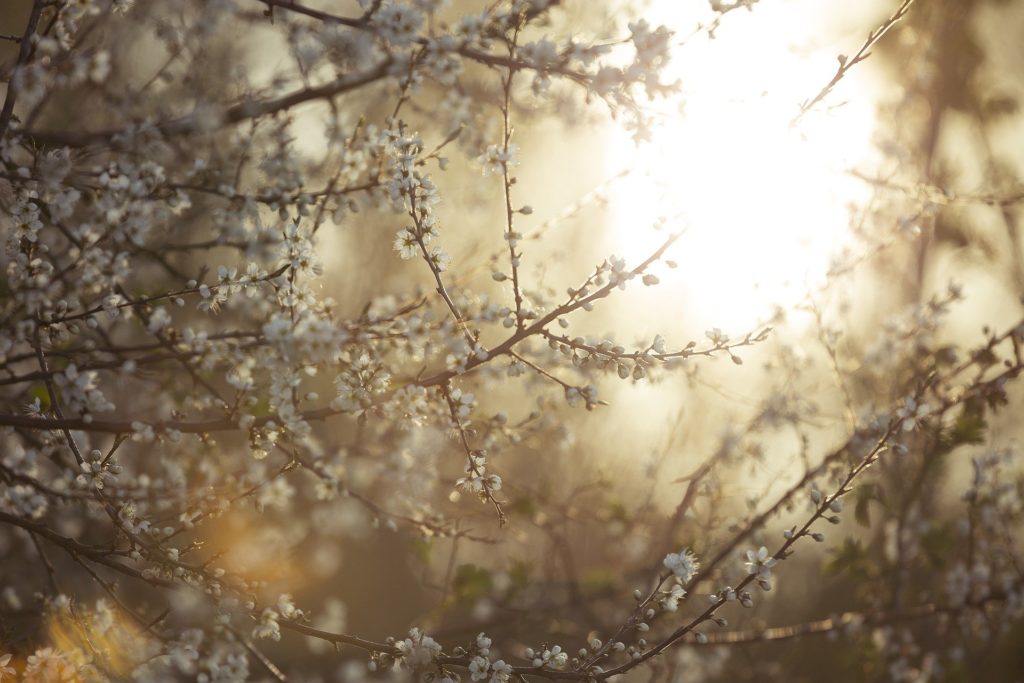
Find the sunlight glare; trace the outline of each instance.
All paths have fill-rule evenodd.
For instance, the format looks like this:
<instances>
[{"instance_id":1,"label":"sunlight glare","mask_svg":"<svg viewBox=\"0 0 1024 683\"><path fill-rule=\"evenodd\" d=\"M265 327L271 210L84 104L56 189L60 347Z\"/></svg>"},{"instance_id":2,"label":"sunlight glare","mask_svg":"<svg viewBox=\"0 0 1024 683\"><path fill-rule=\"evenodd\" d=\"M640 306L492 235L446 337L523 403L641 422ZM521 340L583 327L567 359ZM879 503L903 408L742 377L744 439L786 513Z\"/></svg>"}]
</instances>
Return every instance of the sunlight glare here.
<instances>
[{"instance_id":1,"label":"sunlight glare","mask_svg":"<svg viewBox=\"0 0 1024 683\"><path fill-rule=\"evenodd\" d=\"M835 71L836 48L816 23L824 23L807 2L762 2L751 12L740 10L727 15L713 40L704 35L693 36L673 55L673 74L680 79L685 103L682 111L662 111L651 142L638 147L622 131L610 135L609 171L635 170L612 191L612 249L635 264L651 253L666 237L651 227L660 215L669 218L667 229L687 228L687 232L668 255L679 263L679 285L689 320L708 326L749 328L769 318L775 305L791 310L825 276L832 258L849 239L850 206L865 201L865 188L844 172L869 160L875 108L864 83L864 64L858 65L827 100L795 126L790 126L801 102L815 95ZM684 37L700 19L674 0L658 0L649 13L651 24L666 23ZM810 35L822 45L805 47Z\"/></svg>"}]
</instances>

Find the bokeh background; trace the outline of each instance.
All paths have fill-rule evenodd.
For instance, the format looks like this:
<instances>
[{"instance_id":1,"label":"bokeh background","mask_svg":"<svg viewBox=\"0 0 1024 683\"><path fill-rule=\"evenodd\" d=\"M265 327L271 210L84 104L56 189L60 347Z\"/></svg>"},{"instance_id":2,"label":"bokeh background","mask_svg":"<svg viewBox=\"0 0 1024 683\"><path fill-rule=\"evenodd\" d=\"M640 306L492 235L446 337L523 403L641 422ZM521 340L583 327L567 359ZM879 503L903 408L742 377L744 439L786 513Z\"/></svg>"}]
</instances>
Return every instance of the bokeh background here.
<instances>
[{"instance_id":1,"label":"bokeh background","mask_svg":"<svg viewBox=\"0 0 1024 683\"><path fill-rule=\"evenodd\" d=\"M514 117L521 161L515 195L534 209L520 220L527 288L561 293L611 253L639 262L679 226L688 230L669 255L679 266L656 271L662 284L618 293L572 324L571 332L643 347L658 333L677 348L717 327L734 338L772 326L768 342L740 351L742 366L723 358L687 361L647 383L604 379L600 396L610 404L592 412L567 410L560 399L527 378L481 395L481 411L527 425L493 462L505 478L512 525L499 531L487 507L449 492L460 462L441 457L452 445L437 428L393 435L365 449L355 422L332 426L338 441L350 443L346 468L398 507L430 504L495 543L427 539L376 528L356 504L281 508L269 516L239 510L202 531L208 545L226 548L230 561L314 607L322 626L380 639L418 623L441 641L466 639L483 630L502 643L580 642L593 626L615 624L630 607L629 596L671 548L725 533L730 523L800 479L807 465L845 440L864 406L888 403L914 349L898 342L921 337L920 307L956 283L965 297L950 306L941 328L925 330L930 345L977 343L984 325L999 330L1021 317L1024 285L1020 224L1024 202L1024 121L1018 104L1024 88L1024 3L1013 0L921 0L821 104L793 123L803 101L815 96L835 72L837 55L852 53L895 6L884 1L764 0L719 18L703 3L571 2L558 13L550 35L618 33L636 16L674 28L678 44L670 71L681 81L680 96L656 103L658 124L639 146L599 102L589 106L569 97L539 103L524 95ZM154 76L150 100L163 116L188 113L195 93L216 93L243 66L256 82L294 71L284 11L267 23L257 2L235 20L208 24L210 54L194 55L186 72L173 59L174 33L204 11L203 4L138 1L132 21L148 30L126 34L110 23L89 37L112 51L113 75L104 87L64 93L33 122L42 130L104 128L104 107ZM779 575L772 594L730 626L749 629L818 619L867 605L894 569L886 564L886 511L873 511L877 525L845 520L829 543L802 551ZM886 680L889 675L878 639L834 636L760 644L684 646L650 680L768 681ZM499 301L506 294L489 276L504 220L500 179L483 177L470 160L501 133L496 110L480 109L475 134L458 138L452 168L436 178L445 201L439 211L460 289ZM345 213L322 231L323 293L351 316L431 288L423 272L395 258L390 241L401 220L382 212ZM1013 389L1011 407L991 418L985 436L946 461L921 511L923 523L952 519L970 470L970 453L1017 442L1021 393ZM1024 670L1024 627L1017 623L999 643L935 674L939 680L1012 681ZM266 650L281 667L317 661L322 680L358 680L367 674L361 656L292 638ZM307 155L312 174L323 156L327 108L320 103L294 112L293 147ZM684 519L673 519L687 476L724 449L730 465L707 482L704 502ZM433 141L450 132L432 116L442 90L428 83L402 115ZM382 121L395 102L391 91L343 99L337 119ZM208 233L216 201L198 199L179 228L182 239ZM10 0L0 7L0 34L19 34L31 2ZM22 571L16 540L2 535L3 572ZM493 96L493 75L482 68L465 76L484 100ZM908 474L898 462L877 472L879 486L899 486ZM840 563L843 536L863 543L864 556ZM308 2L343 15L359 12L355 2ZM477 2L450 2L443 14L452 18L484 6ZM34 619L9 608L2 618L11 632ZM375 461L387 457L398 479L382 485ZM939 577L957 548L940 546L933 570ZM238 258L233 250L206 252L206 266ZM167 260L188 273L202 265L172 252ZM251 130L256 157L272 146L261 131ZM0 63L10 63L16 46L1 42Z\"/></svg>"}]
</instances>

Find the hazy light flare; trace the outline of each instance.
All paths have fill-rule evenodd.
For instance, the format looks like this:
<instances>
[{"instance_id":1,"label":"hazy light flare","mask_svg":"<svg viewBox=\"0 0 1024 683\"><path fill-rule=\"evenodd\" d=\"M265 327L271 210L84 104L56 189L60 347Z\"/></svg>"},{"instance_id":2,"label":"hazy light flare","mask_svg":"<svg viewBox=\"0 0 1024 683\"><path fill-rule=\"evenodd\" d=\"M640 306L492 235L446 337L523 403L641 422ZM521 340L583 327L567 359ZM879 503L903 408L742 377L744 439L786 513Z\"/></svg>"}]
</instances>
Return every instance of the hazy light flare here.
<instances>
[{"instance_id":1,"label":"hazy light flare","mask_svg":"<svg viewBox=\"0 0 1024 683\"><path fill-rule=\"evenodd\" d=\"M671 226L686 225L689 232L671 252L680 273L665 285L679 288L690 322L738 330L748 328L769 317L775 304L790 310L821 282L833 258L849 240L850 207L865 202L868 189L846 173L852 167L862 168L872 157L871 137L875 124L874 103L864 73L848 76L820 107L792 126L801 102L814 96L832 74L838 49L827 27L835 21L807 2L761 2L750 12L742 10L728 14L712 39L699 34L677 49L671 71L681 81L684 103L682 111L661 107L652 142L638 147L623 132L609 133L609 170L636 169L612 194L612 249L636 262L652 252L666 235L651 228L658 216L669 217ZM658 0L648 14L650 23L664 23L686 36L701 17L695 4Z\"/></svg>"}]
</instances>

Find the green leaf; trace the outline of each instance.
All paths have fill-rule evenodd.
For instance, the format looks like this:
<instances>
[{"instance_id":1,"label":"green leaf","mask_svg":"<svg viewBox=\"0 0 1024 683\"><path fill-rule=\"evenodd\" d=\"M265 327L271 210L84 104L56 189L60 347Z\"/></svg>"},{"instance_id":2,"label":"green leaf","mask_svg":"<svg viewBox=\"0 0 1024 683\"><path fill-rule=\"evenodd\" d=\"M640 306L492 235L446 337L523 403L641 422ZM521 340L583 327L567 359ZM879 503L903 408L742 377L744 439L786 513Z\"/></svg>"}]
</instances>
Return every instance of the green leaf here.
<instances>
[{"instance_id":1,"label":"green leaf","mask_svg":"<svg viewBox=\"0 0 1024 683\"><path fill-rule=\"evenodd\" d=\"M987 425L981 410L975 410L969 405L959 416L951 429L950 436L951 443L953 447L965 444L978 444L983 442Z\"/></svg>"},{"instance_id":2,"label":"green leaf","mask_svg":"<svg viewBox=\"0 0 1024 683\"><path fill-rule=\"evenodd\" d=\"M843 544L831 552L832 557L825 565L824 572L825 576L834 576L846 572L862 576L868 576L870 569L867 550L860 540L848 537L844 539Z\"/></svg>"},{"instance_id":3,"label":"green leaf","mask_svg":"<svg viewBox=\"0 0 1024 683\"><path fill-rule=\"evenodd\" d=\"M610 521L621 521L625 522L629 520L629 513L625 505L619 501L609 501L607 505L607 519Z\"/></svg>"},{"instance_id":4,"label":"green leaf","mask_svg":"<svg viewBox=\"0 0 1024 683\"><path fill-rule=\"evenodd\" d=\"M44 412L49 410L51 406L49 394L44 385L34 385L30 391L30 395L33 399L37 399L40 401L41 411Z\"/></svg>"},{"instance_id":5,"label":"green leaf","mask_svg":"<svg viewBox=\"0 0 1024 683\"><path fill-rule=\"evenodd\" d=\"M920 536L920 545L932 566L939 568L949 565L948 559L954 552L957 542L957 537L954 531L953 524L947 523L932 525L925 533Z\"/></svg>"},{"instance_id":6,"label":"green leaf","mask_svg":"<svg viewBox=\"0 0 1024 683\"><path fill-rule=\"evenodd\" d=\"M884 489L878 484L874 483L868 483L859 487L855 490L855 494L856 501L854 511L855 520L863 527L870 527L870 503L874 501L880 504L884 507L886 504Z\"/></svg>"},{"instance_id":7,"label":"green leaf","mask_svg":"<svg viewBox=\"0 0 1024 683\"><path fill-rule=\"evenodd\" d=\"M988 426L984 416L986 406L981 400L973 399L966 402L962 411L951 426L940 433L937 451L938 455L944 455L963 445L970 445L984 443L986 430Z\"/></svg>"},{"instance_id":8,"label":"green leaf","mask_svg":"<svg viewBox=\"0 0 1024 683\"><path fill-rule=\"evenodd\" d=\"M431 552L433 547L431 541L424 539L414 539L412 542L412 553L415 558L423 564L428 564L430 559Z\"/></svg>"},{"instance_id":9,"label":"green leaf","mask_svg":"<svg viewBox=\"0 0 1024 683\"><path fill-rule=\"evenodd\" d=\"M511 514L520 515L528 519L533 517L537 511L537 506L533 498L529 496L521 496L513 499L509 504L505 506L507 511Z\"/></svg>"},{"instance_id":10,"label":"green leaf","mask_svg":"<svg viewBox=\"0 0 1024 683\"><path fill-rule=\"evenodd\" d=\"M583 574L580 581L580 585L584 592L589 594L594 593L599 593L612 587L615 582L615 575L609 570L605 568L595 568Z\"/></svg>"},{"instance_id":11,"label":"green leaf","mask_svg":"<svg viewBox=\"0 0 1024 683\"><path fill-rule=\"evenodd\" d=\"M489 593L492 587L492 579L490 571L473 564L462 564L457 567L454 579L454 585L456 594L460 600L473 601Z\"/></svg>"},{"instance_id":12,"label":"green leaf","mask_svg":"<svg viewBox=\"0 0 1024 683\"><path fill-rule=\"evenodd\" d=\"M985 400L988 407L994 411L997 411L998 409L1007 405L1009 401L1005 390L999 389L997 390L991 390L985 394Z\"/></svg>"},{"instance_id":13,"label":"green leaf","mask_svg":"<svg viewBox=\"0 0 1024 683\"><path fill-rule=\"evenodd\" d=\"M531 566L528 562L521 560L515 560L509 571L510 585L510 589L519 589L527 587L530 582L530 570Z\"/></svg>"}]
</instances>

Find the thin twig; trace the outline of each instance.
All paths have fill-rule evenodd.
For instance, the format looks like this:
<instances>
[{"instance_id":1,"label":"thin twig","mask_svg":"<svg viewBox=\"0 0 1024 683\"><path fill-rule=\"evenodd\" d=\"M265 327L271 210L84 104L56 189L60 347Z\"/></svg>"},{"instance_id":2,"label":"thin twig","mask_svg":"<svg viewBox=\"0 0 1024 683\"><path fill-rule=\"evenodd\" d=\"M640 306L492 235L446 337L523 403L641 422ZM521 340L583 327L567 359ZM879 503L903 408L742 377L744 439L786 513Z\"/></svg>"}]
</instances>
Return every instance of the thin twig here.
<instances>
[{"instance_id":1,"label":"thin twig","mask_svg":"<svg viewBox=\"0 0 1024 683\"><path fill-rule=\"evenodd\" d=\"M845 55L839 55L837 70L829 82L812 98L802 103L798 113L791 122L792 127L797 125L806 113L828 96L836 85L844 78L850 69L870 56L871 50L886 33L902 19L907 13L914 0L903 0L897 9L886 21L869 33L868 37L854 56L850 58Z\"/></svg>"}]
</instances>

